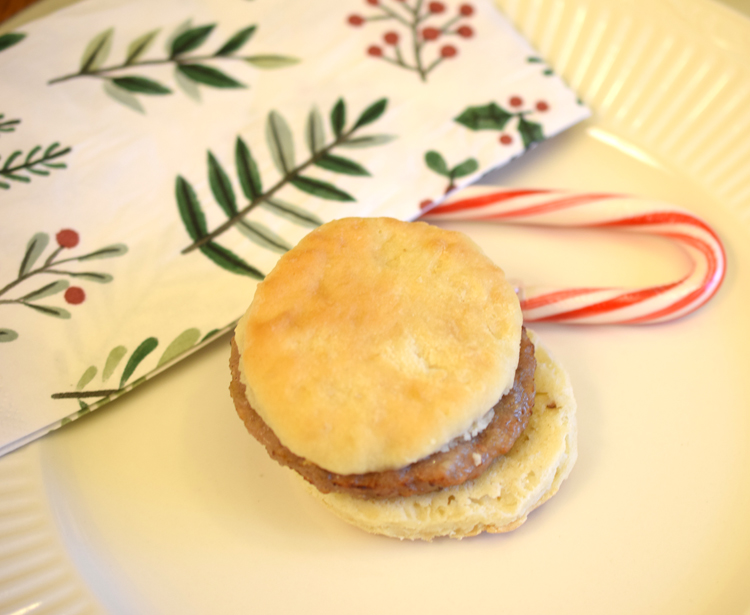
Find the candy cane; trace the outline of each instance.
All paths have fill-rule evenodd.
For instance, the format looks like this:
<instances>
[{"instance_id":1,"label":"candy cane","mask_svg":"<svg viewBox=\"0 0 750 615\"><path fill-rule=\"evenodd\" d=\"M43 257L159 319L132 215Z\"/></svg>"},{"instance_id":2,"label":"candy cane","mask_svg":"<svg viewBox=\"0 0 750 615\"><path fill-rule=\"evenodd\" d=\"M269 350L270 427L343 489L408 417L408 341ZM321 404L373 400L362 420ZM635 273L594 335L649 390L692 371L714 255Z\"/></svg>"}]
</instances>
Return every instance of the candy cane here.
<instances>
[{"instance_id":1,"label":"candy cane","mask_svg":"<svg viewBox=\"0 0 750 615\"><path fill-rule=\"evenodd\" d=\"M679 280L663 285L640 288L601 288L585 287L571 288L532 286L519 288L519 294L526 322L559 322L589 324L638 324L664 322L684 316L706 303L717 292L725 276L726 257L723 245L714 231L703 221L686 210L672 205L617 194L597 193L576 193L539 189L522 189L475 186L460 191L424 215L421 219L433 221L465 220L482 220L557 227L614 229L660 236L673 240L689 254L693 263L690 272Z\"/></svg>"}]
</instances>

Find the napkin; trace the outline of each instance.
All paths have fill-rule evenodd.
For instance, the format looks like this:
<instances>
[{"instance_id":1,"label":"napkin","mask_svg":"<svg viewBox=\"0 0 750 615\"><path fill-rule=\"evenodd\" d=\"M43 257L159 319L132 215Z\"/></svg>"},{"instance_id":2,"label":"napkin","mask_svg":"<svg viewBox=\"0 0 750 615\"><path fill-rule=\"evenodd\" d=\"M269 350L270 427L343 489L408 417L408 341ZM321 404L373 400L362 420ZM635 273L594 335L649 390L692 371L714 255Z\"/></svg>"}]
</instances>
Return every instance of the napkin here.
<instances>
[{"instance_id":1,"label":"napkin","mask_svg":"<svg viewBox=\"0 0 750 615\"><path fill-rule=\"evenodd\" d=\"M256 285L285 251L322 222L345 216L389 216L409 220L482 175L586 117L589 112L489 1L357 0L87 0L0 37L0 395L0 455L107 403L229 329L250 303Z\"/></svg>"}]
</instances>

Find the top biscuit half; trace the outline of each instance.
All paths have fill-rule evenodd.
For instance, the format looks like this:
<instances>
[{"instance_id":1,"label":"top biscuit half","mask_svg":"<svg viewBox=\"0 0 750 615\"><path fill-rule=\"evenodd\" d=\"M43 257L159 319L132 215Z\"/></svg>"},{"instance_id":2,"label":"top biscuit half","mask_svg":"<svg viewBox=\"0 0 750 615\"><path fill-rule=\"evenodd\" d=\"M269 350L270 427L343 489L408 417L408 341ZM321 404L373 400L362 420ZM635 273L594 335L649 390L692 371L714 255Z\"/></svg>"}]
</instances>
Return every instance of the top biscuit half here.
<instances>
[{"instance_id":1,"label":"top biscuit half","mask_svg":"<svg viewBox=\"0 0 750 615\"><path fill-rule=\"evenodd\" d=\"M422 223L407 223L388 218L347 218L328 223L311 232L284 255L257 289L251 305L237 326L235 337L241 355L240 370L250 404L289 450L329 471L345 475L402 468L437 451L453 439L470 430L512 386L519 358L522 318L519 302L504 274L468 236Z\"/></svg>"}]
</instances>

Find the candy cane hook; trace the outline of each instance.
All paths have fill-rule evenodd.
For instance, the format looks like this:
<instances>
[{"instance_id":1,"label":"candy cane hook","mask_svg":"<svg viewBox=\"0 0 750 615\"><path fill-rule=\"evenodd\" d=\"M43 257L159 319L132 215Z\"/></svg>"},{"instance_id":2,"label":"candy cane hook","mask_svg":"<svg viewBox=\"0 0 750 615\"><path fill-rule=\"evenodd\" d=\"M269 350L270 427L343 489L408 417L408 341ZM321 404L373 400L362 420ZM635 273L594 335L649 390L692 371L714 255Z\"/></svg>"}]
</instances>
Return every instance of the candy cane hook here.
<instances>
[{"instance_id":1,"label":"candy cane hook","mask_svg":"<svg viewBox=\"0 0 750 615\"><path fill-rule=\"evenodd\" d=\"M616 194L600 193L577 193L540 189L523 189L474 186L460 191L420 218L429 221L484 220L518 224L560 227L616 229L636 233L660 236L672 240L683 248L692 260L691 270L681 279L662 285L639 288L619 288L523 286L518 290L525 322L558 322L584 324L639 324L665 322L691 313L711 299L721 286L726 270L726 254L720 239L708 224L687 210L668 204Z\"/></svg>"}]
</instances>

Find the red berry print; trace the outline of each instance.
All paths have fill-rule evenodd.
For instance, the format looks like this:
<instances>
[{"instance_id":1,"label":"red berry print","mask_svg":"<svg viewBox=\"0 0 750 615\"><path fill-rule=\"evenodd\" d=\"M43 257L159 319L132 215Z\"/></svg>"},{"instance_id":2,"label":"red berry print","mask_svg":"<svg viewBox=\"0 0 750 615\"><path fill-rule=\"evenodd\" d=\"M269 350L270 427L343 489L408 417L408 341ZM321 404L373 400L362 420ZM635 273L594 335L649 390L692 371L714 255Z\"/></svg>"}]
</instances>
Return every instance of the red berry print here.
<instances>
[{"instance_id":1,"label":"red berry print","mask_svg":"<svg viewBox=\"0 0 750 615\"><path fill-rule=\"evenodd\" d=\"M523 105L523 99L518 96L514 96L510 98L509 102L510 106L515 107L519 107Z\"/></svg>"},{"instance_id":2,"label":"red berry print","mask_svg":"<svg viewBox=\"0 0 750 615\"><path fill-rule=\"evenodd\" d=\"M70 228L62 228L55 233L41 232L36 233L28 244L16 278L0 289L0 303L16 303L32 309L39 313L71 319L71 314L59 306L62 304L78 305L86 301L86 292L80 286L70 286L66 279L70 276L87 278L107 282L112 280L113 276L103 272L91 272L77 270L72 263L91 259L103 254L108 257L120 256L128 251L128 247L122 244L113 245L81 255L74 255L85 240L78 231ZM25 283L36 275L45 276L44 281L37 277L36 291L32 281L28 283L19 298L9 298L4 295L19 283ZM46 306L36 301L63 290L57 297L55 303ZM4 331L1 341L8 342L18 338L19 334L9 329ZM50 234L55 238L57 245L49 241ZM50 282L50 276L57 276L57 281Z\"/></svg>"},{"instance_id":3,"label":"red berry print","mask_svg":"<svg viewBox=\"0 0 750 615\"><path fill-rule=\"evenodd\" d=\"M457 55L458 51L454 46L450 45L444 45L440 51L440 55L444 58L451 58Z\"/></svg>"},{"instance_id":4,"label":"red berry print","mask_svg":"<svg viewBox=\"0 0 750 615\"><path fill-rule=\"evenodd\" d=\"M85 293L82 288L76 286L72 286L67 288L64 294L64 298L67 303L73 305L77 305L82 303L85 299Z\"/></svg>"},{"instance_id":5,"label":"red berry print","mask_svg":"<svg viewBox=\"0 0 750 615\"><path fill-rule=\"evenodd\" d=\"M415 72L421 81L426 82L429 74L443 64L442 60L459 56L466 41L478 35L474 27L466 24L466 19L475 13L474 5L460 0L454 4L445 0L363 0L363 4L372 7L369 11L358 14L350 14L346 19L351 26L369 26L371 22L389 22L389 26L377 33L377 38L366 41L363 46L370 57L382 60L401 69ZM407 10L401 11L396 2L402 3ZM439 45L426 45L430 42L439 42ZM454 44L447 44L447 39Z\"/></svg>"},{"instance_id":6,"label":"red berry print","mask_svg":"<svg viewBox=\"0 0 750 615\"><path fill-rule=\"evenodd\" d=\"M538 101L536 104L536 109L540 112L546 112L549 108L549 106L547 102L543 101Z\"/></svg>"},{"instance_id":7,"label":"red berry print","mask_svg":"<svg viewBox=\"0 0 750 615\"><path fill-rule=\"evenodd\" d=\"M399 40L399 36L396 32L390 31L391 32L387 32L384 36L384 40L387 44L392 45L397 45Z\"/></svg>"},{"instance_id":8,"label":"red berry print","mask_svg":"<svg viewBox=\"0 0 750 615\"><path fill-rule=\"evenodd\" d=\"M507 134L500 135L499 142L504 145L508 145L512 144L513 140L512 136Z\"/></svg>"},{"instance_id":9,"label":"red berry print","mask_svg":"<svg viewBox=\"0 0 750 615\"><path fill-rule=\"evenodd\" d=\"M77 246L79 242L79 236L77 232L73 230L69 229L64 229L57 233L56 238L58 245L63 248L72 248Z\"/></svg>"}]
</instances>

